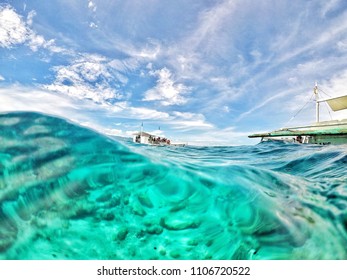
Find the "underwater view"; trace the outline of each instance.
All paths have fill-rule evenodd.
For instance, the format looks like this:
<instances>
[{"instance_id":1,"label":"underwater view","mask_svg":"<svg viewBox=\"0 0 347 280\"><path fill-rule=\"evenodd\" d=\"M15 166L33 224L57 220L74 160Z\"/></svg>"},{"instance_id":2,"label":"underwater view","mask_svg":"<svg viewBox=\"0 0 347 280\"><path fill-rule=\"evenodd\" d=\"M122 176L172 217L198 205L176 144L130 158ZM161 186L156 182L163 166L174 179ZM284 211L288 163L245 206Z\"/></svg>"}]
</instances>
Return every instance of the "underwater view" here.
<instances>
[{"instance_id":1,"label":"underwater view","mask_svg":"<svg viewBox=\"0 0 347 280\"><path fill-rule=\"evenodd\" d=\"M115 259L130 260L175 259L202 260L253 259L257 260L294 259L347 259L347 145L333 146L304 145L269 142L250 146L204 147L195 146L177 147L167 146L163 147L134 144L129 140L115 139L55 117L34 113L19 112L0 115L0 259L42 260L61 259Z\"/></svg>"}]
</instances>

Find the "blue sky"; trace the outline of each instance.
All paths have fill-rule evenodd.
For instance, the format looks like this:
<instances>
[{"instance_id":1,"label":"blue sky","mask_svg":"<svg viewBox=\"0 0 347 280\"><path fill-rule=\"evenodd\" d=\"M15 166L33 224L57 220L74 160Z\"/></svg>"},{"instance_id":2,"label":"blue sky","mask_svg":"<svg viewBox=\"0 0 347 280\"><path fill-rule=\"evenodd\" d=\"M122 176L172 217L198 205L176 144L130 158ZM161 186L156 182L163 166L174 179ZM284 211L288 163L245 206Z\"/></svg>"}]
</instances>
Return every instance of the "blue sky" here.
<instances>
[{"instance_id":1,"label":"blue sky","mask_svg":"<svg viewBox=\"0 0 347 280\"><path fill-rule=\"evenodd\" d=\"M127 136L140 129L142 122L146 131L160 133L175 140L200 145L235 145L256 143L258 141L246 138L249 134L283 127L287 125L308 124L315 121L314 102L309 100L316 80L327 95L336 96L347 94L347 2L343 0L285 0L281 1L221 0L142 0L94 0L8 1L0 0L0 111L31 110L64 117L107 134ZM330 113L333 118L347 118L347 112ZM322 118L329 120L330 116L326 108L322 105ZM308 101L306 108L296 118L291 119Z\"/></svg>"}]
</instances>

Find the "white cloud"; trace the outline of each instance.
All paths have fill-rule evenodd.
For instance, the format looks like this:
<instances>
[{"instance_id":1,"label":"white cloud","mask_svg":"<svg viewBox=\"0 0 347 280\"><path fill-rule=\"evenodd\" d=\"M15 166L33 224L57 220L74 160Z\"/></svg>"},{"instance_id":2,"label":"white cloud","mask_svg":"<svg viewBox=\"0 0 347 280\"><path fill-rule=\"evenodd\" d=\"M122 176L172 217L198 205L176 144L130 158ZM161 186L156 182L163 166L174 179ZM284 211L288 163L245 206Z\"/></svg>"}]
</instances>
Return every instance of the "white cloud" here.
<instances>
[{"instance_id":1,"label":"white cloud","mask_svg":"<svg viewBox=\"0 0 347 280\"><path fill-rule=\"evenodd\" d=\"M27 18L27 23L30 27L33 23L33 19L36 15L36 11L33 10L29 12Z\"/></svg>"},{"instance_id":2,"label":"white cloud","mask_svg":"<svg viewBox=\"0 0 347 280\"><path fill-rule=\"evenodd\" d=\"M321 15L322 17L326 17L326 16L329 12L334 10L341 2L341 0L327 0L326 2L325 0L323 6L321 10Z\"/></svg>"},{"instance_id":3,"label":"white cloud","mask_svg":"<svg viewBox=\"0 0 347 280\"><path fill-rule=\"evenodd\" d=\"M98 25L96 23L92 22L90 22L89 26L92 28L98 28Z\"/></svg>"},{"instance_id":4,"label":"white cloud","mask_svg":"<svg viewBox=\"0 0 347 280\"><path fill-rule=\"evenodd\" d=\"M248 115L249 115L259 109L263 107L268 104L274 100L281 98L283 98L284 95L283 92L280 92L280 93L273 95L272 95L268 98L264 100L260 103L258 103L258 104L247 111L243 112L236 120L237 121L239 121Z\"/></svg>"},{"instance_id":5,"label":"white cloud","mask_svg":"<svg viewBox=\"0 0 347 280\"><path fill-rule=\"evenodd\" d=\"M97 8L96 4L92 1L89 1L88 3L88 7L91 11L96 12Z\"/></svg>"},{"instance_id":6,"label":"white cloud","mask_svg":"<svg viewBox=\"0 0 347 280\"><path fill-rule=\"evenodd\" d=\"M221 72L221 62L224 68L226 63L230 63L230 61L235 55L231 53L234 49L234 40L233 35L236 34L233 20L238 18L236 12L241 1L223 0L218 1L214 4L200 10L194 22L186 29L178 42L173 42L167 49L162 51L166 55L171 68L175 70L176 77L180 79L189 79L200 84L202 82L209 86L212 84L208 82L211 76L218 76Z\"/></svg>"},{"instance_id":7,"label":"white cloud","mask_svg":"<svg viewBox=\"0 0 347 280\"><path fill-rule=\"evenodd\" d=\"M200 14L199 24L195 31L191 35L187 41L186 47L193 49L200 48L216 48L216 41L220 35L220 28L224 27L226 18L231 17L231 15L235 10L236 5L235 1L230 0L226 0L221 2L210 9L206 10Z\"/></svg>"},{"instance_id":8,"label":"white cloud","mask_svg":"<svg viewBox=\"0 0 347 280\"><path fill-rule=\"evenodd\" d=\"M225 113L229 113L230 111L230 110L229 106L225 106L227 105L223 106L223 110Z\"/></svg>"},{"instance_id":9,"label":"white cloud","mask_svg":"<svg viewBox=\"0 0 347 280\"><path fill-rule=\"evenodd\" d=\"M347 41L338 41L336 45L338 50L342 52L347 52Z\"/></svg>"},{"instance_id":10,"label":"white cloud","mask_svg":"<svg viewBox=\"0 0 347 280\"><path fill-rule=\"evenodd\" d=\"M34 34L36 33L31 33L28 37L28 46L29 46L31 50L35 52L39 50L39 48L44 48L48 49L53 52L59 52L64 51L63 48L62 48L55 46L55 42L53 39L48 41L45 40L43 36L39 35Z\"/></svg>"},{"instance_id":11,"label":"white cloud","mask_svg":"<svg viewBox=\"0 0 347 280\"><path fill-rule=\"evenodd\" d=\"M233 1L228 0L226 1L218 1L218 4L211 5L207 8L201 9L194 22L181 33L179 39L169 45L163 42L155 44L156 55L151 57L152 67L151 75L157 77L157 83L155 87L146 91L144 96L143 101L158 101L158 103L165 106L186 104L188 100L187 94L191 93L195 88L204 87L205 91L194 91L191 97L190 101L206 99L206 107L200 109L207 110L215 110L231 100L236 98L236 92L230 82L231 78L230 72L226 76L222 69L232 67L229 51L233 48L232 35L225 31L232 27L232 20L238 4ZM254 58L261 59L261 50L253 51ZM166 66L159 70L156 63L158 61ZM207 98L208 94L215 94L214 98ZM217 83L212 78L219 79L224 79ZM237 68L235 73L240 73L241 69ZM189 87L184 81L189 81Z\"/></svg>"},{"instance_id":12,"label":"white cloud","mask_svg":"<svg viewBox=\"0 0 347 280\"><path fill-rule=\"evenodd\" d=\"M108 72L106 67L102 64L97 62L83 61L84 62L77 63L71 66L72 70L76 71L75 72L75 73L79 73L81 77L85 80L90 82L94 82L99 78L102 76L107 79L111 78L111 74Z\"/></svg>"},{"instance_id":13,"label":"white cloud","mask_svg":"<svg viewBox=\"0 0 347 280\"><path fill-rule=\"evenodd\" d=\"M0 7L0 47L9 48L17 44L21 44L27 41L28 37L31 32L26 26L22 19L12 8L7 6L3 7Z\"/></svg>"},{"instance_id":14,"label":"white cloud","mask_svg":"<svg viewBox=\"0 0 347 280\"><path fill-rule=\"evenodd\" d=\"M178 129L181 131L195 130L198 129L214 128L214 125L213 125L202 120L197 120L191 119L193 120L178 120L172 121L172 125L177 129Z\"/></svg>"},{"instance_id":15,"label":"white cloud","mask_svg":"<svg viewBox=\"0 0 347 280\"><path fill-rule=\"evenodd\" d=\"M146 46L145 46L138 51L133 52L132 55L137 56L141 58L147 59L154 60L158 57L161 52L161 48L162 48L161 44L156 41L152 40L149 40L149 41Z\"/></svg>"},{"instance_id":16,"label":"white cloud","mask_svg":"<svg viewBox=\"0 0 347 280\"><path fill-rule=\"evenodd\" d=\"M333 97L345 95L347 94L346 86L347 82L347 70L345 70L338 74L335 74L332 78L328 80L323 83L322 84L323 87L329 90L329 92L332 96Z\"/></svg>"},{"instance_id":17,"label":"white cloud","mask_svg":"<svg viewBox=\"0 0 347 280\"><path fill-rule=\"evenodd\" d=\"M205 119L204 115L197 113L186 112L182 112L174 111L172 114L176 117L181 119L188 120L194 119L195 120L200 120L204 121Z\"/></svg>"},{"instance_id":18,"label":"white cloud","mask_svg":"<svg viewBox=\"0 0 347 280\"><path fill-rule=\"evenodd\" d=\"M150 71L150 75L158 78L157 85L153 88L145 92L145 96L142 101L160 101L161 104L165 106L174 105L180 105L186 103L187 99L182 95L187 93L191 90L181 83L177 83L173 80L172 73L165 67L159 70Z\"/></svg>"},{"instance_id":19,"label":"white cloud","mask_svg":"<svg viewBox=\"0 0 347 280\"><path fill-rule=\"evenodd\" d=\"M172 115L172 121L170 122L175 128L181 130L179 131L198 130L209 128L214 128L214 125L206 121L206 119L204 115L200 113L184 112L173 111L171 115Z\"/></svg>"},{"instance_id":20,"label":"white cloud","mask_svg":"<svg viewBox=\"0 0 347 280\"><path fill-rule=\"evenodd\" d=\"M91 1L88 1L88 8L90 12L90 17L89 27L93 29L97 29L99 27L98 24L97 16L96 15L97 7L95 3L95 2Z\"/></svg>"},{"instance_id":21,"label":"white cloud","mask_svg":"<svg viewBox=\"0 0 347 280\"><path fill-rule=\"evenodd\" d=\"M115 47L122 52L126 54L132 58L135 59L142 61L154 61L159 58L163 50L162 51L163 46L162 45L159 41L155 40L149 38L143 46L142 44L139 46L134 44L130 42L127 42L127 40L117 40L113 43L113 47Z\"/></svg>"},{"instance_id":22,"label":"white cloud","mask_svg":"<svg viewBox=\"0 0 347 280\"><path fill-rule=\"evenodd\" d=\"M342 72L335 75L330 79L322 82L323 83L318 84L318 88L323 90L321 94L321 99L332 97L344 96L347 95L347 91L346 87L347 81L347 70L342 71ZM342 111L331 112L331 116L332 115L334 119L347 119L347 110L340 110ZM322 118L329 119L330 116L324 115L326 116L322 116ZM322 108L325 105L321 105Z\"/></svg>"},{"instance_id":23,"label":"white cloud","mask_svg":"<svg viewBox=\"0 0 347 280\"><path fill-rule=\"evenodd\" d=\"M323 23L325 25L317 24L310 25L310 19L307 18L310 14L308 10L313 9L310 5L309 7L300 12L300 14L296 17L291 25L292 28L287 31L291 34L280 33L274 39L271 45L271 49L276 55L272 61L270 61L272 69L281 65L287 65L297 58L310 53L315 55L315 57L325 58L329 57L326 53L323 57L321 53L329 52L330 56L334 56L335 50L331 48L333 47L343 51L343 40L336 41L337 38L345 38L347 34L347 27L346 12L342 12L341 15ZM332 4L337 1L331 1L327 3Z\"/></svg>"},{"instance_id":24,"label":"white cloud","mask_svg":"<svg viewBox=\"0 0 347 280\"><path fill-rule=\"evenodd\" d=\"M47 41L43 36L37 34L29 27L32 25L34 16L36 15L36 11L31 11L28 15L26 23L23 19L12 7L8 6L0 7L0 47L7 48L11 48L16 45L25 44L29 46L32 51L36 52L40 48L44 48L49 50L52 52L63 52L64 49L56 46L54 40Z\"/></svg>"},{"instance_id":25,"label":"white cloud","mask_svg":"<svg viewBox=\"0 0 347 280\"><path fill-rule=\"evenodd\" d=\"M140 65L138 60L134 58L129 58L121 60L119 59L114 59L108 63L109 66L118 71L121 72L125 73L132 72L139 68Z\"/></svg>"},{"instance_id":26,"label":"white cloud","mask_svg":"<svg viewBox=\"0 0 347 280\"><path fill-rule=\"evenodd\" d=\"M81 99L89 99L97 103L103 103L110 99L118 98L116 97L118 96L116 92L117 91L107 88L103 87L103 85L98 85L100 86L93 87L83 84L77 84L70 86L59 84L51 84L53 85L49 85L42 87L48 90L62 93Z\"/></svg>"},{"instance_id":27,"label":"white cloud","mask_svg":"<svg viewBox=\"0 0 347 280\"><path fill-rule=\"evenodd\" d=\"M168 120L170 116L168 113L159 111L156 110L143 107L128 107L126 111L134 118L142 120L145 119L151 119L163 121L167 121Z\"/></svg>"},{"instance_id":28,"label":"white cloud","mask_svg":"<svg viewBox=\"0 0 347 280\"><path fill-rule=\"evenodd\" d=\"M5 79L1 74L0 77L0 81L5 81Z\"/></svg>"},{"instance_id":29,"label":"white cloud","mask_svg":"<svg viewBox=\"0 0 347 280\"><path fill-rule=\"evenodd\" d=\"M90 54L85 54L73 61L70 65L64 66L58 66L52 69L56 72L56 79L52 84L43 86L43 88L69 95L82 99L89 99L100 104L107 104L116 100L122 99L125 96L116 89L116 83L127 83L127 79L125 79L119 74L110 72L109 61L105 58L101 56Z\"/></svg>"}]
</instances>

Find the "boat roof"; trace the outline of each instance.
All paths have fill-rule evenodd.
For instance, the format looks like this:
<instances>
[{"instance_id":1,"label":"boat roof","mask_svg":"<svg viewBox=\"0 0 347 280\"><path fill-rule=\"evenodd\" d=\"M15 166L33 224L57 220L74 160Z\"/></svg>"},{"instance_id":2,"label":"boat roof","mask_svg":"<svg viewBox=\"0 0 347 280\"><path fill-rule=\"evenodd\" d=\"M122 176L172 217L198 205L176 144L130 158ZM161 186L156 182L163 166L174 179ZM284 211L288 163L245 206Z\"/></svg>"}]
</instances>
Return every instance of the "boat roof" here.
<instances>
[{"instance_id":1,"label":"boat roof","mask_svg":"<svg viewBox=\"0 0 347 280\"><path fill-rule=\"evenodd\" d=\"M139 136L137 135L142 136L140 135L145 136L150 137L148 136L157 137L155 135L145 132L137 132L132 134L135 136Z\"/></svg>"}]
</instances>

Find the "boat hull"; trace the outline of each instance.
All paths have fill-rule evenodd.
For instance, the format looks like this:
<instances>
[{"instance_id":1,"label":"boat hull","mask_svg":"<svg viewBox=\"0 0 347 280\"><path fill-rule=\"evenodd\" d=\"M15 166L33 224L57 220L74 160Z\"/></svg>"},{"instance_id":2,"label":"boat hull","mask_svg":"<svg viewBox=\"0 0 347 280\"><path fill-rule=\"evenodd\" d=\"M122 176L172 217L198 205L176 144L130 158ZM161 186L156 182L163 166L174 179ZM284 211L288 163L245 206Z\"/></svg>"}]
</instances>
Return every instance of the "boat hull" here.
<instances>
[{"instance_id":1,"label":"boat hull","mask_svg":"<svg viewBox=\"0 0 347 280\"><path fill-rule=\"evenodd\" d=\"M317 135L309 137L309 139L308 143L313 144L325 145L332 144L336 145L343 144L347 144L347 134L343 135Z\"/></svg>"}]
</instances>

